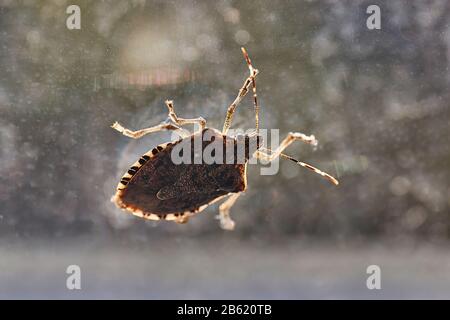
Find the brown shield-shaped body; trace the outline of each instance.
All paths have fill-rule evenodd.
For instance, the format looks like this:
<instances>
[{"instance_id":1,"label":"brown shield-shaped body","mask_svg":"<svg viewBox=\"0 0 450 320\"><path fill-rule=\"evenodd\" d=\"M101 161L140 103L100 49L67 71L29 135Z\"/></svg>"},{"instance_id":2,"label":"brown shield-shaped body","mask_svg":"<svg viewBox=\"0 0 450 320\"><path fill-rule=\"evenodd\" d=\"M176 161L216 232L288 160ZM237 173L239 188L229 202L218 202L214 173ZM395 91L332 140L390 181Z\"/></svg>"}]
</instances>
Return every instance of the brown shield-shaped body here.
<instances>
[{"instance_id":1,"label":"brown shield-shaped body","mask_svg":"<svg viewBox=\"0 0 450 320\"><path fill-rule=\"evenodd\" d=\"M230 193L245 191L246 187L246 161L238 161L235 157L231 164L226 158L227 150L236 150L237 142L234 138L224 135L215 129L207 128L202 131L180 140L160 145L146 153L135 163L131 167L122 178L118 186L117 191L113 199L117 206L141 217L152 220L173 220L179 222L186 222L188 217L203 210L207 205ZM223 145L223 163L206 163L203 157L196 159L194 158L200 154L213 142ZM186 163L180 163L179 158L184 158ZM186 150L190 152L190 156L185 154ZM174 157L179 156L175 162Z\"/></svg>"}]
</instances>

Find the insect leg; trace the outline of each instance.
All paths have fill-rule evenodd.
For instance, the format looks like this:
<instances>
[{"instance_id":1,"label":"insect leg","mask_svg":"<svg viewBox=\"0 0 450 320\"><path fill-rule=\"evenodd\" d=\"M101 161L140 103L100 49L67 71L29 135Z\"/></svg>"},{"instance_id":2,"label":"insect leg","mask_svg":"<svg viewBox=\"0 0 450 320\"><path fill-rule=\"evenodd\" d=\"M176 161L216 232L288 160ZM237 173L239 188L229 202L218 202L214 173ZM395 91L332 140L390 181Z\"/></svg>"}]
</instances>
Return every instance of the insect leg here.
<instances>
[{"instance_id":1,"label":"insect leg","mask_svg":"<svg viewBox=\"0 0 450 320\"><path fill-rule=\"evenodd\" d=\"M285 149L291 144L295 141L301 141L305 143L310 144L314 146L317 146L318 142L313 135L308 136L302 133L294 132L290 132L277 148L277 149L273 151L272 150L270 155L268 155L268 161L271 161L280 156L280 155L283 151Z\"/></svg>"},{"instance_id":2,"label":"insect leg","mask_svg":"<svg viewBox=\"0 0 450 320\"><path fill-rule=\"evenodd\" d=\"M338 180L329 174L309 164L302 162L282 153L281 152L280 156L287 159L292 161L300 165L305 168L309 169L315 173L320 175L335 185L339 184ZM259 159L262 159L267 161L271 161L274 159L270 160L271 156L271 155L266 153L262 151L258 151L255 156Z\"/></svg>"},{"instance_id":3,"label":"insect leg","mask_svg":"<svg viewBox=\"0 0 450 320\"><path fill-rule=\"evenodd\" d=\"M255 128L257 133L259 133L259 108L257 95L256 86L256 80L254 76L252 79L252 85L253 97L255 116ZM242 47L241 49L243 53L248 66L249 67L250 75L254 75L256 76L255 70L252 64L248 54L245 48Z\"/></svg>"},{"instance_id":4,"label":"insect leg","mask_svg":"<svg viewBox=\"0 0 450 320\"><path fill-rule=\"evenodd\" d=\"M134 139L138 139L144 136L144 135L160 131L167 130L180 130L181 132L181 128L171 123L167 122L163 122L155 126L135 131L133 131L123 127L122 125L117 122L115 122L111 127L126 136Z\"/></svg>"},{"instance_id":5,"label":"insect leg","mask_svg":"<svg viewBox=\"0 0 450 320\"><path fill-rule=\"evenodd\" d=\"M250 72L250 76L245 80L243 85L239 91L235 99L228 108L226 118L223 127L222 134L226 134L230 128L234 113L238 104L239 104L248 92L250 85L254 84L254 99L256 99L256 86L255 82L256 75L260 72L252 67L249 59L247 60L248 56L244 48L243 52L247 62L249 65ZM257 104L257 100L255 100L255 111L257 111L256 108Z\"/></svg>"},{"instance_id":6,"label":"insect leg","mask_svg":"<svg viewBox=\"0 0 450 320\"><path fill-rule=\"evenodd\" d=\"M297 140L316 146L318 142L313 135L307 136L301 133L293 133L291 132L282 142L279 147L275 150L271 150L267 148L262 148L255 153L256 158L268 161L272 161L280 156L287 159L292 161L322 176L337 186L339 183L336 179L327 173L320 170L311 165L297 160L289 156L282 153L291 143ZM263 151L268 151L268 153Z\"/></svg>"},{"instance_id":7,"label":"insect leg","mask_svg":"<svg viewBox=\"0 0 450 320\"><path fill-rule=\"evenodd\" d=\"M219 207L219 216L221 228L225 230L229 230L230 231L234 229L235 225L235 223L231 218L229 213L230 209L234 204L238 198L241 194L242 193L232 193L227 200L222 203Z\"/></svg>"},{"instance_id":8,"label":"insect leg","mask_svg":"<svg viewBox=\"0 0 450 320\"><path fill-rule=\"evenodd\" d=\"M205 128L206 124L206 120L202 117L188 119L184 118L179 118L176 114L174 110L173 100L166 100L165 103L169 110L169 118L176 124L180 126L182 126L186 124L198 124L199 126L199 131L201 131Z\"/></svg>"}]
</instances>

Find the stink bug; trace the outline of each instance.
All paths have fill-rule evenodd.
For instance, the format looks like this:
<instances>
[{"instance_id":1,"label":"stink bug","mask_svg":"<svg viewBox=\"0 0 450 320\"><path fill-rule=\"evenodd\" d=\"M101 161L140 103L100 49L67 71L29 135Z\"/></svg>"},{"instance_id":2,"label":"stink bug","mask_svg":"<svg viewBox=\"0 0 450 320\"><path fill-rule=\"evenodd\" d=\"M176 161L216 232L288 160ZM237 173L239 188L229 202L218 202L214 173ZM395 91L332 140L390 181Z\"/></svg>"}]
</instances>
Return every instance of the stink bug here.
<instances>
[{"instance_id":1,"label":"stink bug","mask_svg":"<svg viewBox=\"0 0 450 320\"><path fill-rule=\"evenodd\" d=\"M206 120L201 117L188 119L178 117L175 112L173 102L169 100L165 102L169 112L167 120L155 126L136 131L132 131L115 122L111 127L129 138L139 139L147 134L165 130L177 130L181 138L155 147L146 153L128 169L119 182L116 193L111 200L119 207L128 211L137 216L151 220L167 220L185 224L190 217L200 212L209 205L223 198L228 197L219 207L219 215L221 227L227 230L233 230L235 225L229 214L230 209L241 194L247 187L247 170L248 160L252 157L272 161L280 157L288 159L324 177L337 186L339 182L328 174L308 164L299 161L281 152L292 143L297 140L316 146L318 142L313 135L309 136L301 133L291 132L274 151L263 146L261 137L259 133L259 108L256 90L256 77L259 71L253 67L246 50L242 48L250 73L238 93L235 99L228 108L222 131L206 127ZM191 142L192 149L187 150L195 153L194 147L197 137L201 142L201 150L205 149L212 140L234 151L232 162L208 164L204 162L197 163L179 164L174 163L172 156L175 148L186 142ZM232 122L233 115L238 105L249 91L252 86L255 115L255 128L250 134L231 136L227 134ZM190 133L181 127L187 124L194 124L199 125L197 131ZM245 151L242 161L237 161L238 156L234 152L240 148ZM207 134L211 139L207 141L203 138Z\"/></svg>"}]
</instances>

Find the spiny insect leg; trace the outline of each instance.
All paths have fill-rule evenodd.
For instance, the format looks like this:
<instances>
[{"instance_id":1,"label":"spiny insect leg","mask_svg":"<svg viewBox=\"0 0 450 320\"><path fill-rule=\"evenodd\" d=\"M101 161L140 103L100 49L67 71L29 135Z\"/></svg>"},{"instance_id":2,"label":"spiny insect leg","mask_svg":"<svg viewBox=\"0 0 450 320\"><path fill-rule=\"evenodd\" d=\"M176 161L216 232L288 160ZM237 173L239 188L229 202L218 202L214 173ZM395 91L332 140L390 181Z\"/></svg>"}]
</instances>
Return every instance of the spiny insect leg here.
<instances>
[{"instance_id":1,"label":"spiny insect leg","mask_svg":"<svg viewBox=\"0 0 450 320\"><path fill-rule=\"evenodd\" d=\"M231 208L234 204L241 194L242 193L232 193L227 200L222 203L219 207L219 216L221 228L225 230L230 230L228 231L234 230L235 224L235 223L231 218L229 212Z\"/></svg>"},{"instance_id":2,"label":"spiny insect leg","mask_svg":"<svg viewBox=\"0 0 450 320\"><path fill-rule=\"evenodd\" d=\"M243 46L241 49L243 53L248 66L249 67L250 75L251 77L253 74L252 82L253 100L254 104L255 118L255 128L257 133L259 133L259 107L257 95L256 82L255 75L256 77L257 71L253 66L246 50Z\"/></svg>"},{"instance_id":3,"label":"spiny insect leg","mask_svg":"<svg viewBox=\"0 0 450 320\"><path fill-rule=\"evenodd\" d=\"M119 123L115 122L111 127L126 136L134 139L138 139L148 134L153 133L160 131L167 130L179 130L181 129L177 126L171 123L163 122L155 126L135 131L133 131L124 127Z\"/></svg>"},{"instance_id":4,"label":"spiny insect leg","mask_svg":"<svg viewBox=\"0 0 450 320\"><path fill-rule=\"evenodd\" d=\"M254 100L255 98L256 90L256 83L254 83L256 76L259 72L258 70L253 68L246 52L244 48L243 52L250 69L250 76L245 80L243 85L239 91L235 99L227 109L227 113L222 132L224 134L226 134L231 126L233 116L237 106L242 100L248 92L251 85L254 84ZM255 111L256 111L257 101L255 99Z\"/></svg>"},{"instance_id":5,"label":"spiny insect leg","mask_svg":"<svg viewBox=\"0 0 450 320\"><path fill-rule=\"evenodd\" d=\"M282 142L276 150L272 150L267 148L262 148L255 153L255 156L259 159L268 161L272 161L280 156L287 159L292 161L320 175L336 185L340 184L336 179L327 173L322 171L315 167L306 163L302 162L282 153L291 143L297 140L301 141L305 143L317 146L318 142L315 138L314 135L308 136L304 134L296 132L291 132ZM269 153L263 152L268 151Z\"/></svg>"},{"instance_id":6,"label":"spiny insect leg","mask_svg":"<svg viewBox=\"0 0 450 320\"><path fill-rule=\"evenodd\" d=\"M287 159L292 161L300 165L305 168L309 169L315 173L320 175L332 183L337 186L339 184L338 180L329 174L309 164L302 162L280 152L280 156ZM270 155L262 151L258 151L256 154L256 158L268 161L273 161L274 159L270 160L271 156L271 153ZM266 148L261 148L270 152L271 152L271 150Z\"/></svg>"},{"instance_id":7,"label":"spiny insect leg","mask_svg":"<svg viewBox=\"0 0 450 320\"><path fill-rule=\"evenodd\" d=\"M271 161L280 156L281 153L291 144L295 141L299 141L315 146L317 146L318 142L314 136L315 135L312 135L308 136L302 133L294 132L290 132L287 136L281 143L276 150L271 151L271 153L272 154L268 155L268 161Z\"/></svg>"},{"instance_id":8,"label":"spiny insect leg","mask_svg":"<svg viewBox=\"0 0 450 320\"><path fill-rule=\"evenodd\" d=\"M179 126L182 126L188 124L198 124L199 126L199 130L200 132L205 128L206 124L206 120L202 117L188 119L186 118L179 118L176 114L174 110L173 100L166 100L165 103L169 110L169 117L173 122Z\"/></svg>"}]
</instances>

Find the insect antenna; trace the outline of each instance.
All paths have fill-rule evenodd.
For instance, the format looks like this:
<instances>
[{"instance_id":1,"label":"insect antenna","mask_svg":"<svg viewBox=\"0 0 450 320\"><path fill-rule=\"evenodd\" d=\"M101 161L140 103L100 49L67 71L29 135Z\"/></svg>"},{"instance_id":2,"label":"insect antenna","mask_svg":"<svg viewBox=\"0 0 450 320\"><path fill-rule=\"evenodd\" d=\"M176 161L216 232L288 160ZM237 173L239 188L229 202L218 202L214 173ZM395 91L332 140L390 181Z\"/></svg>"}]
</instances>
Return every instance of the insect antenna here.
<instances>
[{"instance_id":1,"label":"insect antenna","mask_svg":"<svg viewBox=\"0 0 450 320\"><path fill-rule=\"evenodd\" d=\"M259 134L259 108L257 95L256 86L256 82L255 77L258 72L253 66L246 50L244 47L241 47L244 56L250 71L250 74L253 75L252 80L252 84L253 98L255 114L255 128L257 133Z\"/></svg>"},{"instance_id":2,"label":"insect antenna","mask_svg":"<svg viewBox=\"0 0 450 320\"><path fill-rule=\"evenodd\" d=\"M339 183L337 179L327 173L322 171L315 167L309 164L299 161L292 157L282 153L280 153L280 156L284 158L292 161L320 175L332 183L337 186ZM266 150L272 153L273 152L271 149L267 148L260 148Z\"/></svg>"}]
</instances>

